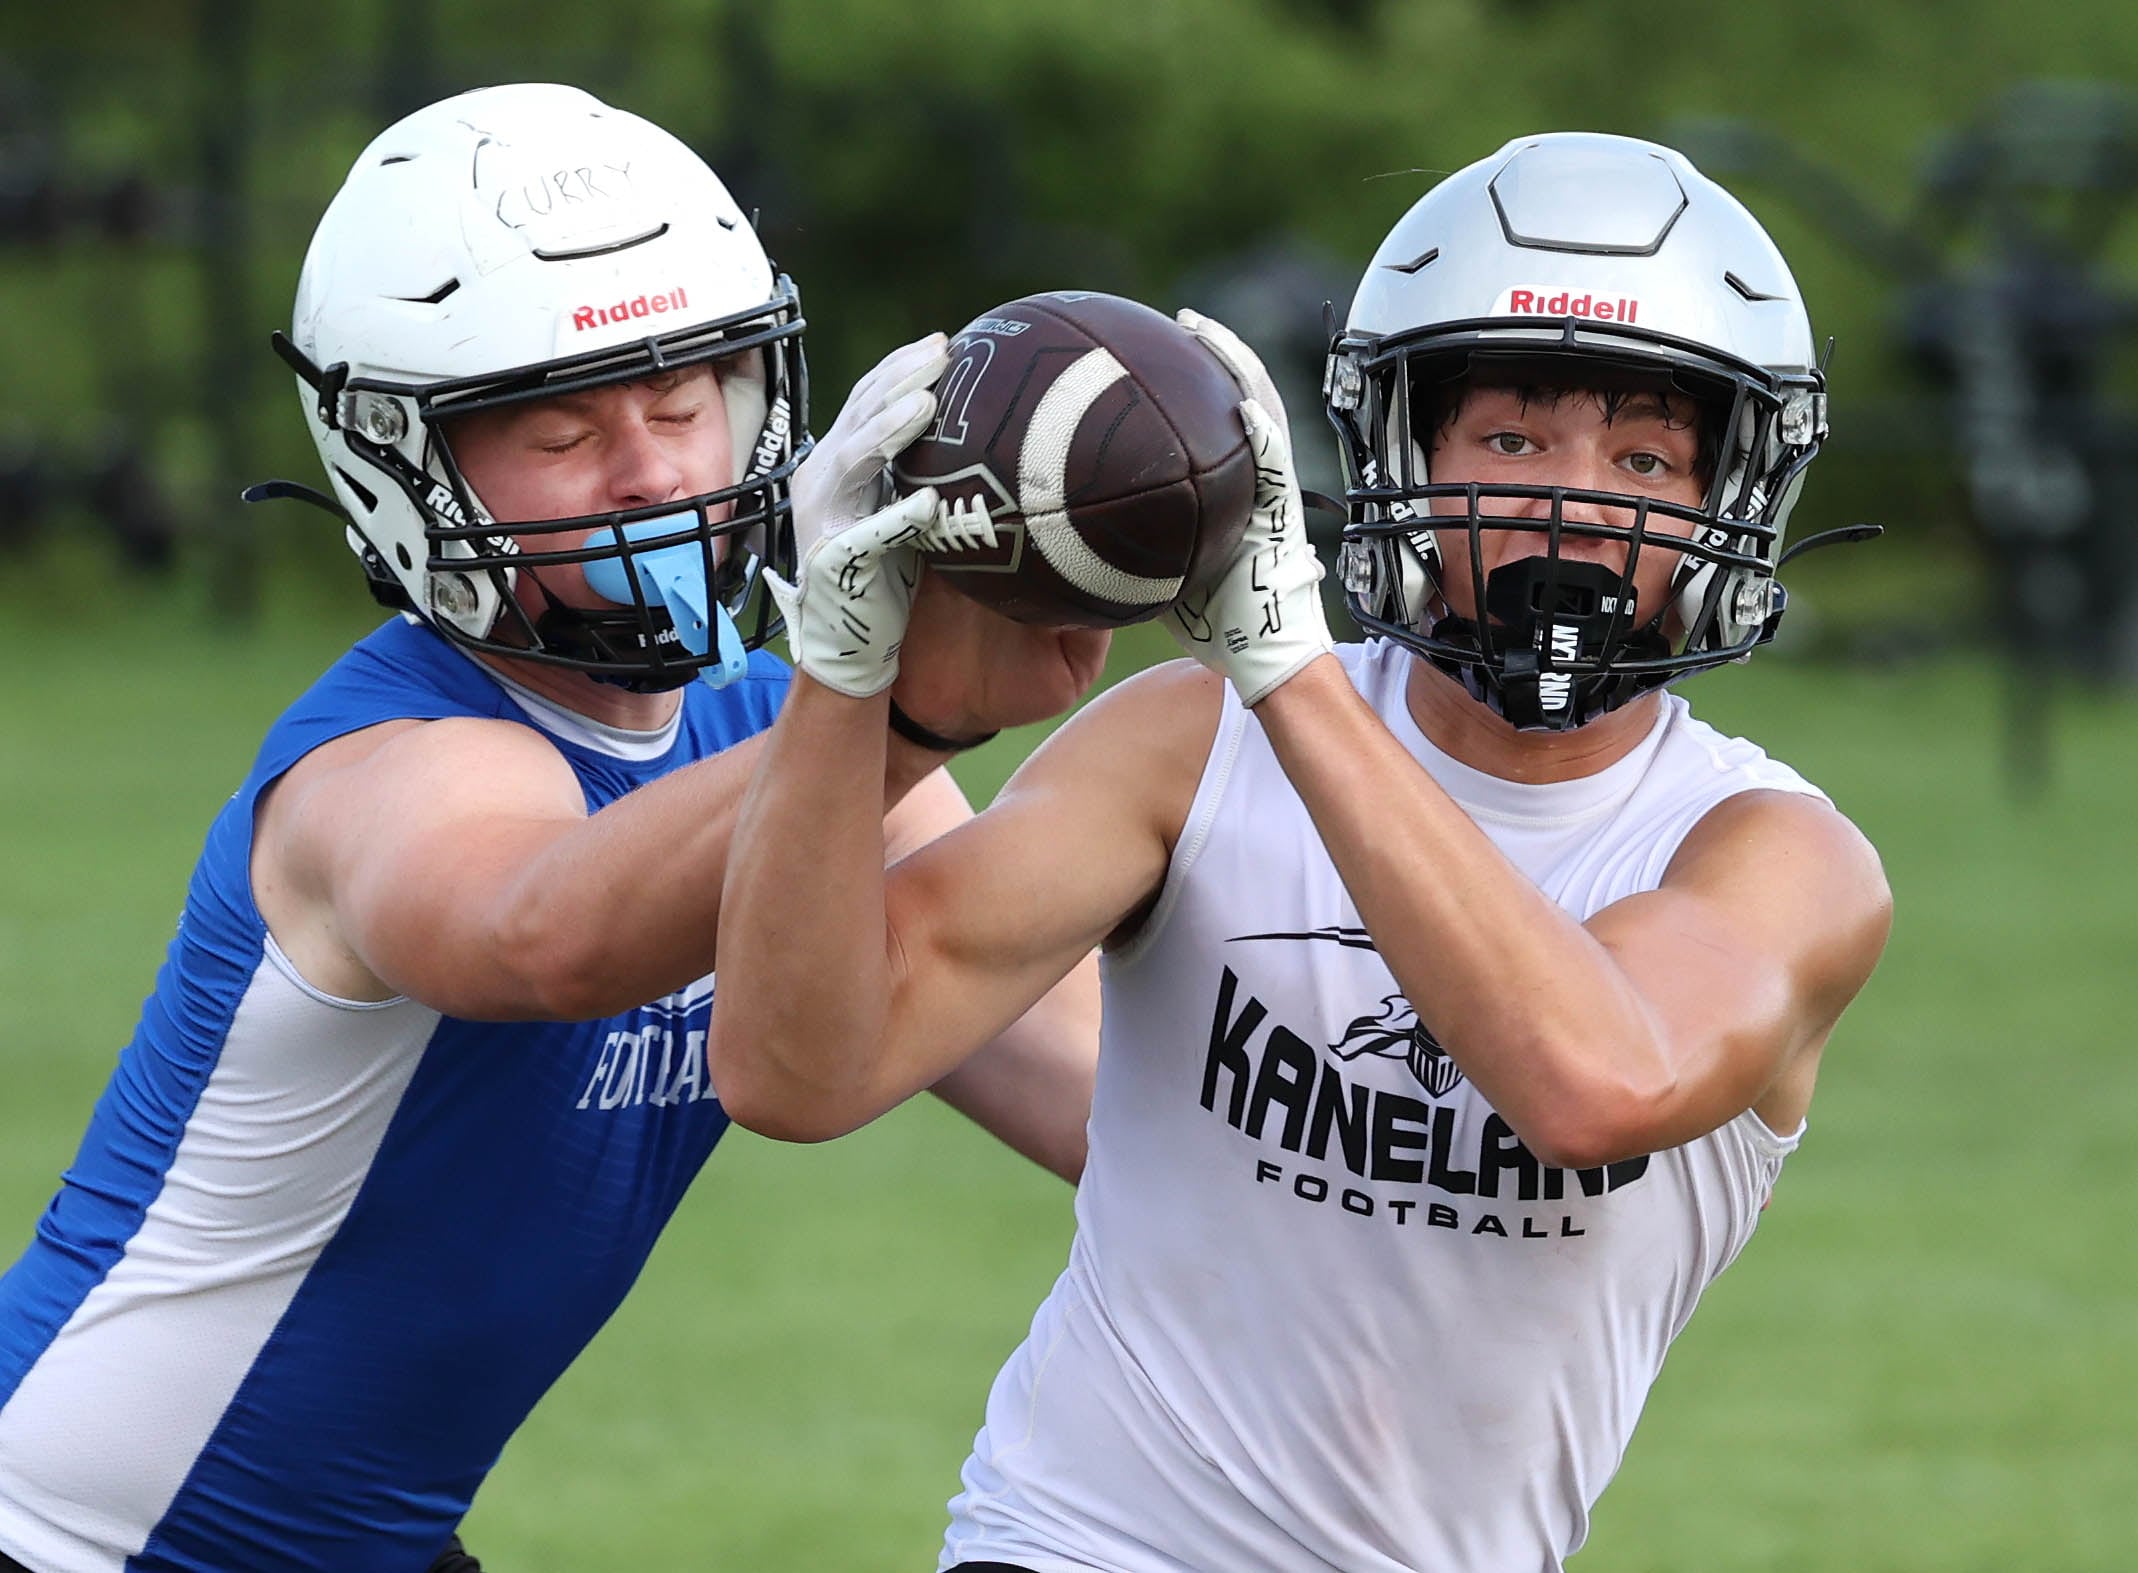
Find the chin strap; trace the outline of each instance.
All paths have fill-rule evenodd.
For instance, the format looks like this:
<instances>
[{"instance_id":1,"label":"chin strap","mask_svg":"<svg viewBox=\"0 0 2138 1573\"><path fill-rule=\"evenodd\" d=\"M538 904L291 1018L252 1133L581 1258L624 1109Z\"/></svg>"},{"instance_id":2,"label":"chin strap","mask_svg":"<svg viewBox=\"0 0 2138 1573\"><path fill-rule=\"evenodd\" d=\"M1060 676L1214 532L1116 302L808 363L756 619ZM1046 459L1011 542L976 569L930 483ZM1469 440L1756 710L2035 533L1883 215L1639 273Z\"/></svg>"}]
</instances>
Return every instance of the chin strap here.
<instances>
[{"instance_id":1,"label":"chin strap","mask_svg":"<svg viewBox=\"0 0 2138 1573\"><path fill-rule=\"evenodd\" d=\"M1493 645L1502 653L1498 670L1468 665L1451 672L1519 729L1564 731L1580 725L1619 702L1618 687L1635 681L1627 675L1568 671L1569 665L1626 656L1643 659L1668 655L1667 645L1656 626L1630 627L1634 611L1622 575L1600 564L1531 557L1500 566L1486 578L1485 600ZM1434 626L1433 638L1483 652L1482 632L1474 621L1450 616Z\"/></svg>"},{"instance_id":2,"label":"chin strap","mask_svg":"<svg viewBox=\"0 0 2138 1573\"><path fill-rule=\"evenodd\" d=\"M636 693L666 692L681 688L700 676L699 669L674 667L664 671L644 670L624 672L599 668L621 666L641 659L649 642L646 623L634 609L594 610L564 606L550 600L529 625L539 650L575 661L592 680ZM664 632L655 608L655 640ZM705 668L710 682L715 668Z\"/></svg>"}]
</instances>

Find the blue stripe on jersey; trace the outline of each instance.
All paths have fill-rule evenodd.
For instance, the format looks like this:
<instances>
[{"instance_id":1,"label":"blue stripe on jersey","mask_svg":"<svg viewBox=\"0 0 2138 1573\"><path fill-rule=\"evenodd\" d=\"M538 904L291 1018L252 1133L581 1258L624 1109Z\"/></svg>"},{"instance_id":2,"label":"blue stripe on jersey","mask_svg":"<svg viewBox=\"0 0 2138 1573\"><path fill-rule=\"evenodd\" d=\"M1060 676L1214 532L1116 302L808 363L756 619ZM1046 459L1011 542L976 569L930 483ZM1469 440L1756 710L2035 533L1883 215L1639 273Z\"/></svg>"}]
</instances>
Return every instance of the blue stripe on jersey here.
<instances>
[{"instance_id":1,"label":"blue stripe on jersey","mask_svg":"<svg viewBox=\"0 0 2138 1573\"><path fill-rule=\"evenodd\" d=\"M244 1523L245 1566L422 1568L458 1522L508 1436L620 1302L688 1184L729 1123L694 1067L689 1088L657 1105L688 1051L701 1066L708 1001L677 1022L665 1080L659 1051L639 1058L614 1109L578 1108L613 1021L554 1028L532 1043L523 1026L446 1022L435 1034L354 1207L286 1312L153 1539L129 1568L162 1571L230 1566L232 1522ZM258 1479L260 1461L277 1460L277 1478ZM371 1460L392 1457L391 1476Z\"/></svg>"},{"instance_id":2,"label":"blue stripe on jersey","mask_svg":"<svg viewBox=\"0 0 2138 1573\"><path fill-rule=\"evenodd\" d=\"M620 1302L682 1194L729 1124L703 1075L709 988L586 1023L484 1024L444 1018L435 1029L347 1216L304 1280L133 1567L152 1573L204 1573L236 1567L422 1567L453 1530L511 1432ZM251 775L212 827L168 961L64 1184L26 1256L0 1283L0 1409L90 1291L113 1269L159 1188L265 944L248 883L252 812L259 791L320 743L388 718L525 717L484 671L427 630L396 620L349 651L269 732ZM590 811L683 764L715 753L771 725L788 684L785 666L760 651L738 684L687 689L678 741L663 760L624 761L551 738L580 779Z\"/></svg>"}]
</instances>

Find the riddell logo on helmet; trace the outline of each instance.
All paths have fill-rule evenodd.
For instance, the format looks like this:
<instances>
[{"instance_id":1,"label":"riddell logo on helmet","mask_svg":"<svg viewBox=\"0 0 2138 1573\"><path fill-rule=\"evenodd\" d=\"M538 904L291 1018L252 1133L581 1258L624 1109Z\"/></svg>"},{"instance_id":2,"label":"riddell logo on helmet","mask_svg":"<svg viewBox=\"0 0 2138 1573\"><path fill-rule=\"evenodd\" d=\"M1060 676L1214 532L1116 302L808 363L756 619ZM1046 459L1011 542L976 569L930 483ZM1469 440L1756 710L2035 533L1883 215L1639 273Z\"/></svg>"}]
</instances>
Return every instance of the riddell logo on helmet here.
<instances>
[{"instance_id":1,"label":"riddell logo on helmet","mask_svg":"<svg viewBox=\"0 0 2138 1573\"><path fill-rule=\"evenodd\" d=\"M1493 309L1492 315L1524 314L1557 317L1577 317L1605 321L1636 322L1640 304L1637 299L1624 297L1598 297L1588 293L1577 294L1565 289L1553 290L1547 287L1510 288L1500 296Z\"/></svg>"},{"instance_id":2,"label":"riddell logo on helmet","mask_svg":"<svg viewBox=\"0 0 2138 1573\"><path fill-rule=\"evenodd\" d=\"M424 500L430 509L457 526L464 526L467 521L464 513L452 492L441 483L433 482Z\"/></svg>"},{"instance_id":3,"label":"riddell logo on helmet","mask_svg":"<svg viewBox=\"0 0 2138 1573\"><path fill-rule=\"evenodd\" d=\"M688 303L684 287L678 286L669 292L648 295L644 293L632 299L604 306L582 306L573 309L572 322L575 332L593 328L685 309Z\"/></svg>"}]
</instances>

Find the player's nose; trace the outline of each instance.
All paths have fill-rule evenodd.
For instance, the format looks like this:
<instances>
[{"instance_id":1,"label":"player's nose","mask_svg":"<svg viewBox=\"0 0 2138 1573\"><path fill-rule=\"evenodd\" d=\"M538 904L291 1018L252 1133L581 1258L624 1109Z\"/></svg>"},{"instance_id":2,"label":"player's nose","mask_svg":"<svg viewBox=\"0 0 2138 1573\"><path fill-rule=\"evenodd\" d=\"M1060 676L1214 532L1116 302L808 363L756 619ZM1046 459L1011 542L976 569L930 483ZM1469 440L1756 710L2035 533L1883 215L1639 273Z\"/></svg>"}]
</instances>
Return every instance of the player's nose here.
<instances>
[{"instance_id":1,"label":"player's nose","mask_svg":"<svg viewBox=\"0 0 2138 1573\"><path fill-rule=\"evenodd\" d=\"M1574 445L1564 451L1564 462L1552 480L1566 493L1556 500L1562 524L1602 526L1623 530L1633 527L1636 510L1625 504L1605 500L1595 494L1621 494L1625 491L1624 478L1614 467L1610 455L1599 446ZM1541 514L1549 515L1553 503L1546 501L1541 505Z\"/></svg>"},{"instance_id":2,"label":"player's nose","mask_svg":"<svg viewBox=\"0 0 2138 1573\"><path fill-rule=\"evenodd\" d=\"M1607 455L1600 447L1576 443L1563 447L1563 462L1554 478L1557 484L1572 493L1616 492L1623 489ZM1570 516L1577 511L1583 519L1599 520L1611 505L1578 496L1569 496L1563 504Z\"/></svg>"},{"instance_id":3,"label":"player's nose","mask_svg":"<svg viewBox=\"0 0 2138 1573\"><path fill-rule=\"evenodd\" d=\"M683 473L674 456L638 411L617 415L610 430L608 479L612 506L626 508L667 501L682 494Z\"/></svg>"}]
</instances>

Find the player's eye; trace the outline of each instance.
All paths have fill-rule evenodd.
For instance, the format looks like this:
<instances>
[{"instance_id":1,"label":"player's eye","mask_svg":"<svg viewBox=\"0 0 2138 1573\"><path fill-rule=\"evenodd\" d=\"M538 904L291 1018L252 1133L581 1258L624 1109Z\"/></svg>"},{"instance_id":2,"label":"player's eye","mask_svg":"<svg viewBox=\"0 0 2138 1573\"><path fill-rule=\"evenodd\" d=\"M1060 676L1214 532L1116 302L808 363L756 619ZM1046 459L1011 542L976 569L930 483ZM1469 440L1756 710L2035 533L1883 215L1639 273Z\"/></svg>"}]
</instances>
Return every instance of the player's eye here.
<instances>
[{"instance_id":1,"label":"player's eye","mask_svg":"<svg viewBox=\"0 0 2138 1573\"><path fill-rule=\"evenodd\" d=\"M1528 438L1521 433L1510 431L1500 431L1489 434L1485 441L1488 448L1495 453L1508 456L1515 456L1528 451L1531 445Z\"/></svg>"},{"instance_id":2,"label":"player's eye","mask_svg":"<svg viewBox=\"0 0 2138 1573\"><path fill-rule=\"evenodd\" d=\"M1668 461L1659 454L1643 451L1628 455L1624 462L1635 474L1644 478L1657 478L1667 474L1670 468Z\"/></svg>"},{"instance_id":3,"label":"player's eye","mask_svg":"<svg viewBox=\"0 0 2138 1573\"><path fill-rule=\"evenodd\" d=\"M536 438L534 445L539 451L551 454L563 454L571 451L580 445L585 439L583 434L571 434L569 435L553 435Z\"/></svg>"}]
</instances>

